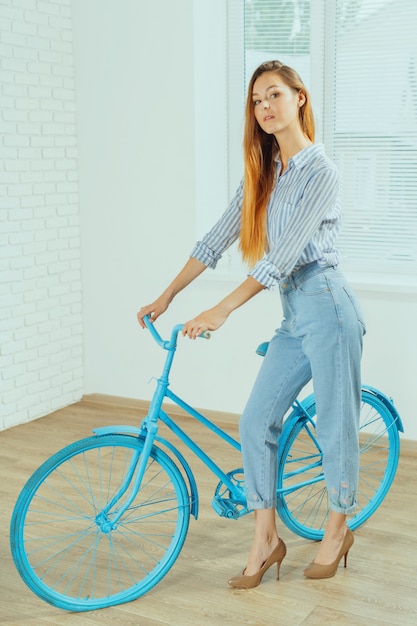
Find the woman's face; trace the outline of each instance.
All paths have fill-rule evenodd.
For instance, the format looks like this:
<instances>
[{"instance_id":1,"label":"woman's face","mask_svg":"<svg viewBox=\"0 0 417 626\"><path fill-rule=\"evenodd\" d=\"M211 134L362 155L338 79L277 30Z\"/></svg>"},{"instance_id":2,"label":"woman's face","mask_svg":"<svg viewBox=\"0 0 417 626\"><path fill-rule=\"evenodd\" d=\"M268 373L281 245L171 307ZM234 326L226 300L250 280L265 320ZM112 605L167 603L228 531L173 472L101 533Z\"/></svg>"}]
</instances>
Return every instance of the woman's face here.
<instances>
[{"instance_id":1,"label":"woman's face","mask_svg":"<svg viewBox=\"0 0 417 626\"><path fill-rule=\"evenodd\" d=\"M305 101L305 97L303 93L288 86L276 72L266 72L257 78L254 84L252 96L255 117L260 127L268 134L273 134L278 138L284 132L299 129L300 125L299 118L299 108Z\"/></svg>"}]
</instances>

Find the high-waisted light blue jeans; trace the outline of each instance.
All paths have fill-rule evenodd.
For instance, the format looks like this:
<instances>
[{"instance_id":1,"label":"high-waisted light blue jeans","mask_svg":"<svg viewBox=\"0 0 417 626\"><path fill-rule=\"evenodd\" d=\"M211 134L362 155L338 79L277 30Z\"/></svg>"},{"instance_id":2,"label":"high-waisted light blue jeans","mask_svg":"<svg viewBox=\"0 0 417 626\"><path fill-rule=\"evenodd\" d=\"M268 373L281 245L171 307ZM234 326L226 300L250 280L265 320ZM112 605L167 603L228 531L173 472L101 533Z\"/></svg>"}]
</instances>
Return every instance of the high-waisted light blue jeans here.
<instances>
[{"instance_id":1,"label":"high-waisted light blue jeans","mask_svg":"<svg viewBox=\"0 0 417 626\"><path fill-rule=\"evenodd\" d=\"M336 268L321 268L316 262L305 266L280 282L280 292L284 316L283 322L271 340L240 422L240 432L248 508L253 509L276 508L277 456L278 444L283 418L301 390L312 378L317 410L316 434L323 453L323 471L332 510L341 513L348 513L354 510L358 483L359 457L358 431L361 397L361 380L360 367L362 352L362 341L365 330L362 312L343 274Z\"/></svg>"}]
</instances>

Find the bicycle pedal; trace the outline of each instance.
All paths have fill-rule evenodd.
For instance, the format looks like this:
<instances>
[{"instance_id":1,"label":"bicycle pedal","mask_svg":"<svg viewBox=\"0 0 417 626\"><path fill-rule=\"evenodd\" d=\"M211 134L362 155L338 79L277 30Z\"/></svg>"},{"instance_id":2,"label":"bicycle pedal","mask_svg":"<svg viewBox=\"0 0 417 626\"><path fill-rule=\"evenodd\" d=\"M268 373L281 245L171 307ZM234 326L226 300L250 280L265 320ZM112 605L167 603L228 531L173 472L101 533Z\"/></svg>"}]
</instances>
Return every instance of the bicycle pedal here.
<instances>
[{"instance_id":1,"label":"bicycle pedal","mask_svg":"<svg viewBox=\"0 0 417 626\"><path fill-rule=\"evenodd\" d=\"M212 501L212 506L213 508L219 516L228 518L229 519L237 519L248 512L247 508L241 503L236 503L228 499L219 498L215 496Z\"/></svg>"},{"instance_id":2,"label":"bicycle pedal","mask_svg":"<svg viewBox=\"0 0 417 626\"><path fill-rule=\"evenodd\" d=\"M219 516L224 517L231 519L238 519L239 515L235 505L228 500L224 500L216 497L212 501L212 506L216 512Z\"/></svg>"}]
</instances>

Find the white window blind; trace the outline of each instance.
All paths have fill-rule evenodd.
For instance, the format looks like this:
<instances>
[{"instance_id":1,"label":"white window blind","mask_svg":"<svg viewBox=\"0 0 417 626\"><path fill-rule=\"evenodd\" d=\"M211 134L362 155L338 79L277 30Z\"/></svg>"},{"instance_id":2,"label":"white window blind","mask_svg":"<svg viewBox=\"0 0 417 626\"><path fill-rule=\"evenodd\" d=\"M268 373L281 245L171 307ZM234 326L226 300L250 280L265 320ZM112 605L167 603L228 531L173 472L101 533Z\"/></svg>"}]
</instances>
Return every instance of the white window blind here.
<instances>
[{"instance_id":1,"label":"white window blind","mask_svg":"<svg viewBox=\"0 0 417 626\"><path fill-rule=\"evenodd\" d=\"M349 3L337 0L334 15L329 16L329 40L325 51L335 76L333 96L325 106L324 137L340 170L342 180L344 220L340 246L344 259L344 265L355 270L417 274L417 39L416 35L417 5L413 0L363 0Z\"/></svg>"}]
</instances>

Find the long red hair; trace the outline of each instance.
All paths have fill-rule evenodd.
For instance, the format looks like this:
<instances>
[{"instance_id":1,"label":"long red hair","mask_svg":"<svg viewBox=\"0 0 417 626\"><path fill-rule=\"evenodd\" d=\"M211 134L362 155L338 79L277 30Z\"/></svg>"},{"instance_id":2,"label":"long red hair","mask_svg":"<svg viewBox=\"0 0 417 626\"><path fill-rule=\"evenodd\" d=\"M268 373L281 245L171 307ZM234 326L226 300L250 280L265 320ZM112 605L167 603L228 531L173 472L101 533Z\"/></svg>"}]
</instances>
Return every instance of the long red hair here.
<instances>
[{"instance_id":1,"label":"long red hair","mask_svg":"<svg viewBox=\"0 0 417 626\"><path fill-rule=\"evenodd\" d=\"M314 120L309 93L296 71L278 61L272 61L261 64L255 71L249 83L246 105L244 137L243 145L244 151L244 189L240 235L239 248L245 261L252 267L264 255L266 244L266 222L268 201L274 185L276 168L275 159L278 152L278 145L274 135L265 133L260 127L255 118L252 94L255 81L265 72L274 72L281 77L285 84L297 91L302 91L305 96L305 103L299 109L299 120L304 133L313 143L315 133Z\"/></svg>"}]
</instances>

